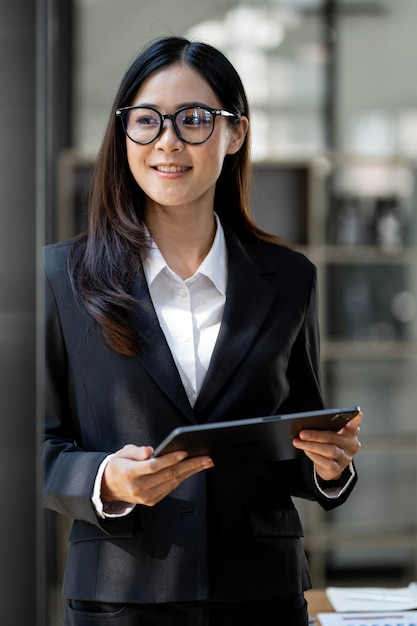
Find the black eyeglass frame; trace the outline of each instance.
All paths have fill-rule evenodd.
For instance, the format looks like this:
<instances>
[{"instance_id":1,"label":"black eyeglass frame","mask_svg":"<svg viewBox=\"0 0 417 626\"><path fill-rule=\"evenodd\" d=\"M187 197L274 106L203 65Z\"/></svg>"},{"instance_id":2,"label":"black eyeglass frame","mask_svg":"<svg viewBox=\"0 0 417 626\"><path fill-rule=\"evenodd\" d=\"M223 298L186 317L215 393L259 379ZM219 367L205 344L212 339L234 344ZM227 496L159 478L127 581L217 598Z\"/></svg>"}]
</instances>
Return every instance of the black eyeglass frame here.
<instances>
[{"instance_id":1,"label":"black eyeglass frame","mask_svg":"<svg viewBox=\"0 0 417 626\"><path fill-rule=\"evenodd\" d=\"M223 109L218 109L200 105L189 105L181 107L172 114L162 114L155 108L150 106L132 105L134 106L120 107L115 112L116 116L120 117L125 135L132 141L140 145L148 145L157 139L162 134L164 122L167 119L171 120L175 131L179 139L184 142L191 145L199 145L206 142L212 135L214 131L216 116L222 116L232 118L236 120L240 120L240 114L235 114ZM211 131L207 138L201 141L191 141L187 140L182 136L179 128L176 122L176 116L183 111L192 108L199 108L210 113L213 117L213 123ZM151 140L144 142L138 141L134 139L128 134L124 118L123 113L136 109L141 109L141 108L153 111L160 117L160 126L157 135Z\"/></svg>"}]
</instances>

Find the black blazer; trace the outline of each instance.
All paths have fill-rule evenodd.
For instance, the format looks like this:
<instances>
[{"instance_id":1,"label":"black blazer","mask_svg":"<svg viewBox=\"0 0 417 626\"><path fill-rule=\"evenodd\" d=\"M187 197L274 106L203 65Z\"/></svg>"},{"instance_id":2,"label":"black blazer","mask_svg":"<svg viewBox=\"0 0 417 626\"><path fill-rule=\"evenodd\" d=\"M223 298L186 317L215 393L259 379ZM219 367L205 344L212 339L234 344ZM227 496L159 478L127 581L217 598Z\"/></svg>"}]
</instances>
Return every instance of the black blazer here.
<instances>
[{"instance_id":1,"label":"black blazer","mask_svg":"<svg viewBox=\"0 0 417 626\"><path fill-rule=\"evenodd\" d=\"M119 519L99 519L90 500L97 469L106 455L129 443L156 446L175 426L235 419L323 407L319 378L319 338L317 324L316 268L302 253L249 238L243 241L225 227L228 256L228 290L223 320L208 372L195 406L191 408L168 346L157 319L143 274L132 288L138 299L136 323L145 339L139 358L122 357L106 346L73 296L65 264L69 241L45 248L46 283L47 387L44 454L46 506L74 519L63 587L64 596L77 599L137 603L197 600L261 600L299 592L311 586L307 563L299 537L304 533L291 496L316 500L326 511L344 502L351 490L356 478L342 496L328 500L314 485L312 464L306 457L292 461L213 469L191 477L155 507L136 506L132 513Z\"/></svg>"}]
</instances>

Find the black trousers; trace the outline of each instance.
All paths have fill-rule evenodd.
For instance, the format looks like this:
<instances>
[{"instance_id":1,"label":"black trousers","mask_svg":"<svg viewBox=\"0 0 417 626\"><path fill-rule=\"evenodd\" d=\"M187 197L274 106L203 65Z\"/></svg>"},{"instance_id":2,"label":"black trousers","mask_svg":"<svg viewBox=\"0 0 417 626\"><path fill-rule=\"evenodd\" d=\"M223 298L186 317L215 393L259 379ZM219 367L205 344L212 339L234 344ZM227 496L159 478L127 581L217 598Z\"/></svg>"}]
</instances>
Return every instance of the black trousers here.
<instances>
[{"instance_id":1,"label":"black trousers","mask_svg":"<svg viewBox=\"0 0 417 626\"><path fill-rule=\"evenodd\" d=\"M122 605L69 600L66 607L64 625L69 626L308 626L307 604L302 593L293 596L277 600L254 602L227 603L209 602L189 602L160 604Z\"/></svg>"}]
</instances>

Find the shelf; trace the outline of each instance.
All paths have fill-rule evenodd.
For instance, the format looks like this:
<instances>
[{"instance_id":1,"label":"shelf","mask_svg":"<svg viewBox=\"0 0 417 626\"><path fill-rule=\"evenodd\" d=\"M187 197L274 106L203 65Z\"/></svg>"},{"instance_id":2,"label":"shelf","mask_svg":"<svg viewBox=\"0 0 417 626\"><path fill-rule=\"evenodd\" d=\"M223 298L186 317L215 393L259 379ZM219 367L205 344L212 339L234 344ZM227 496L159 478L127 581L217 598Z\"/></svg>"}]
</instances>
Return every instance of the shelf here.
<instances>
[{"instance_id":1,"label":"shelf","mask_svg":"<svg viewBox=\"0 0 417 626\"><path fill-rule=\"evenodd\" d=\"M323 245L311 245L304 246L303 251L317 263L346 264L355 264L362 265L373 264L378 265L405 264L417 264L417 247L408 246L398 251L385 252L374 246L351 246L331 245L327 244Z\"/></svg>"},{"instance_id":2,"label":"shelf","mask_svg":"<svg viewBox=\"0 0 417 626\"><path fill-rule=\"evenodd\" d=\"M362 406L365 414L361 435L362 448L355 462L360 479L348 501L339 509L326 513L312 503L300 503L306 534L304 541L315 586L325 586L327 566L332 562L342 569L348 565L359 569L375 562L388 566L402 560L417 577L417 505L413 504L417 486L417 189L416 163L403 159L365 158L346 155L332 155L317 159L313 165L308 210L308 237L300 249L317 265L319 283L322 375L325 402L340 406L353 400ZM396 225L400 246L383 247L385 233L376 228L384 198L395 198L398 221ZM389 510L385 509L386 495L389 491ZM353 199L353 205L343 204Z\"/></svg>"},{"instance_id":3,"label":"shelf","mask_svg":"<svg viewBox=\"0 0 417 626\"><path fill-rule=\"evenodd\" d=\"M353 340L349 339L336 341L323 339L321 343L321 358L325 360L367 360L371 361L376 359L393 360L413 358L417 358L417 340L411 341L406 340L402 341L362 340Z\"/></svg>"}]
</instances>

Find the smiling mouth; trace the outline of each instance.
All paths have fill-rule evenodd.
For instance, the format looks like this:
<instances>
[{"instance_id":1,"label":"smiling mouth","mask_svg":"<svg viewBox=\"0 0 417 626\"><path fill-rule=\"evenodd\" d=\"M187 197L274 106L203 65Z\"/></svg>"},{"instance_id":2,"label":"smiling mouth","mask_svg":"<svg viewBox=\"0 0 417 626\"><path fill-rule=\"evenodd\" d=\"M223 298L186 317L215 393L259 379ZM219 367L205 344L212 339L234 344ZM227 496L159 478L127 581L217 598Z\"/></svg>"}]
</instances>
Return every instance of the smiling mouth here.
<instances>
[{"instance_id":1,"label":"smiling mouth","mask_svg":"<svg viewBox=\"0 0 417 626\"><path fill-rule=\"evenodd\" d=\"M160 172L167 173L174 173L183 172L188 170L192 168L186 167L176 166L162 165L158 165L153 168Z\"/></svg>"}]
</instances>

